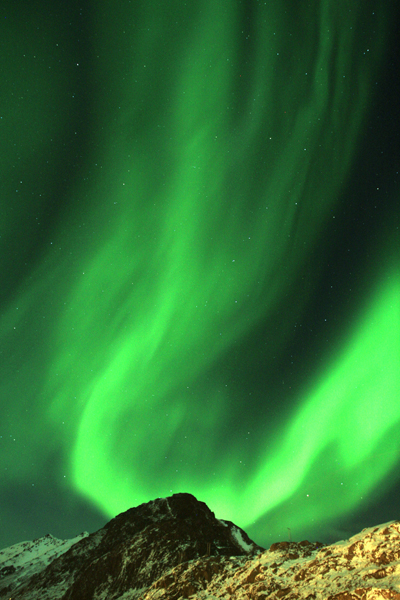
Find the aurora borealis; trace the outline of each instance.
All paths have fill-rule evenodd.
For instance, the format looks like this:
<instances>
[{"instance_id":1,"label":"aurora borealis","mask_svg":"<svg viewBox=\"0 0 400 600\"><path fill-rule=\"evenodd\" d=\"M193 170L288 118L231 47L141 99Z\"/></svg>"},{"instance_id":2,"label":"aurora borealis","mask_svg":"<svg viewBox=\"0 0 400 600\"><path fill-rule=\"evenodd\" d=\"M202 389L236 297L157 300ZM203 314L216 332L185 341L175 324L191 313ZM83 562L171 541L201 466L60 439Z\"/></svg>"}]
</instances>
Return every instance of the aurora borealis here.
<instances>
[{"instance_id":1,"label":"aurora borealis","mask_svg":"<svg viewBox=\"0 0 400 600\"><path fill-rule=\"evenodd\" d=\"M83 529L95 528L125 509L174 492L189 492L208 504L218 517L234 521L262 546L287 536L333 541L362 527L395 518L400 452L400 300L398 206L399 140L395 51L395 11L393 3L314 0L301 7L295 3L218 0L151 2L33 2L18 10L10 1L2 7L1 224L2 285L0 339L0 547L50 532L59 537L71 537Z\"/></svg>"}]
</instances>

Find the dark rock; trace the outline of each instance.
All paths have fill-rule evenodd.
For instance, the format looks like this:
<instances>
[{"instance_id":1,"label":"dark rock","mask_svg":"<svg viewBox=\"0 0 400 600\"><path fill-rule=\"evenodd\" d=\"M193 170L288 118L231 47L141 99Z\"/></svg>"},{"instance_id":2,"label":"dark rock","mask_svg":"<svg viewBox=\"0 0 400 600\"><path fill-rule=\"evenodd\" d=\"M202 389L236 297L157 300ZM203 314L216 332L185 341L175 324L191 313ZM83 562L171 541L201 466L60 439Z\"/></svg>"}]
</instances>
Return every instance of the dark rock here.
<instances>
[{"instance_id":1,"label":"dark rock","mask_svg":"<svg viewBox=\"0 0 400 600\"><path fill-rule=\"evenodd\" d=\"M249 539L246 533L230 521L218 520L209 508L190 494L176 494L168 498L155 500L124 512L113 519L103 528L87 537L79 537L63 548L69 548L36 573L16 580L10 561L1 569L0 597L9 600L178 600L186 598L201 600L229 597L233 600L316 600L400 600L398 577L400 570L400 521L365 530L349 540L326 547L305 540L300 542L277 542L265 551ZM37 540L36 549L44 542L49 548L65 543L50 537ZM19 561L17 570L21 570L23 561ZM32 543L26 542L28 550Z\"/></svg>"},{"instance_id":2,"label":"dark rock","mask_svg":"<svg viewBox=\"0 0 400 600\"><path fill-rule=\"evenodd\" d=\"M167 571L178 564L207 556L249 556L264 550L250 540L245 532L229 521L219 521L205 503L198 501L193 495L181 493L167 498L160 498L122 513L106 524L104 528L73 545L66 553L56 559L43 571L32 577L26 585L14 591L13 600L36 598L43 600L91 600L101 591L110 600L117 598L129 590L148 588ZM211 576L206 569L204 576L206 582Z\"/></svg>"},{"instance_id":3,"label":"dark rock","mask_svg":"<svg viewBox=\"0 0 400 600\"><path fill-rule=\"evenodd\" d=\"M1 579L15 572L16 570L14 566L12 565L8 566L7 566L1 569L0 570L0 579Z\"/></svg>"}]
</instances>

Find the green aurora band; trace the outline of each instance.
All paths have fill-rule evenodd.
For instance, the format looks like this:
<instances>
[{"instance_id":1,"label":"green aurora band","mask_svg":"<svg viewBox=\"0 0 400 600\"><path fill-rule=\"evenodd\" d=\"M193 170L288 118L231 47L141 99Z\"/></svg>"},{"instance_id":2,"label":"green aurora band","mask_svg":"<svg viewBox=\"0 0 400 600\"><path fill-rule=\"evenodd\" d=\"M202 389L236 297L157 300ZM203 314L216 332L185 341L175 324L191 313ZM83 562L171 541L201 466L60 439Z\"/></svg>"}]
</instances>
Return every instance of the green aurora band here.
<instances>
[{"instance_id":1,"label":"green aurora band","mask_svg":"<svg viewBox=\"0 0 400 600\"><path fill-rule=\"evenodd\" d=\"M289 525L298 530L346 515L388 478L399 458L400 438L390 434L399 424L399 278L392 239L380 251L384 260L351 327L344 328L341 342L328 350L289 410L257 414L253 445L242 443L250 427L245 417L238 425L238 415L246 412L246 399L216 371L218 363L265 320L279 320L279 334L271 343L271 356L283 353L312 293L306 275L311 257L334 213L340 215L338 200L347 180L383 58L390 11L380 4L375 11L365 11L364 2L314 1L301 8L287 2L253 3L249 20L238 2L205 0L187 5L171 0L166 11L150 2L138 6L97 3L88 82L98 86L88 126L93 142L81 164L80 176L68 183L66 194L70 207L53 227L51 241L3 313L1 340L11 358L1 384L8 398L17 390L24 400L6 410L10 428L18 422L27 447L3 482L22 481L44 468L54 454L63 453L63 482L110 516L143 502L179 491L190 491L220 515L249 530L284 505L285 523L269 523L276 534ZM62 76L46 86L46 73L42 73L43 90L30 109L41 114L50 94L62 94ZM28 129L31 142L48 131L48 121L36 133ZM50 126L61 131L68 121L65 116ZM7 224L10 237L18 230L18 219ZM291 502L300 492L308 500L294 507ZM18 339L25 348L17 357L12 349ZM46 428L46 446L37 431Z\"/></svg>"}]
</instances>

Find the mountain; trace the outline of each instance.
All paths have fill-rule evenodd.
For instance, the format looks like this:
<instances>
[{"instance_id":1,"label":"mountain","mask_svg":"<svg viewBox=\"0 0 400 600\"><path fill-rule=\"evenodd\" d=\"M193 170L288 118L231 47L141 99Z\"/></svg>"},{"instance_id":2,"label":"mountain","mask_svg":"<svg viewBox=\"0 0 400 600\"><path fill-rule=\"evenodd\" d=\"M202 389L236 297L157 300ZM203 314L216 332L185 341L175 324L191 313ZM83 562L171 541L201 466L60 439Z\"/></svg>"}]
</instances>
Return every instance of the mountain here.
<instances>
[{"instance_id":1,"label":"mountain","mask_svg":"<svg viewBox=\"0 0 400 600\"><path fill-rule=\"evenodd\" d=\"M89 534L85 532L72 539L68 540L60 540L48 534L41 538L16 544L0 551L0 596L5 594L8 588L12 588L21 586L27 582L32 576L42 571L55 559L66 552L75 544Z\"/></svg>"},{"instance_id":2,"label":"mountain","mask_svg":"<svg viewBox=\"0 0 400 600\"><path fill-rule=\"evenodd\" d=\"M166 499L160 498L127 511L117 516L96 533L83 537L60 556L41 568L22 583L22 575L17 565L6 561L2 569L3 577L0 588L0 598L27 599L55 600L61 598L72 600L83 600L97 598L117 599L134 588L144 591L173 566L202 557L208 554L223 556L240 556L254 554L264 550L251 541L245 532L231 522L218 520L204 502L197 501L191 494L176 494ZM135 591L130 597L139 597ZM9 552L3 551L8 559ZM15 580L18 573L19 581ZM14 566L15 573L11 571Z\"/></svg>"},{"instance_id":3,"label":"mountain","mask_svg":"<svg viewBox=\"0 0 400 600\"><path fill-rule=\"evenodd\" d=\"M278 542L266 550L252 542L244 531L229 521L217 519L208 507L190 494L175 494L171 497L158 499L121 513L98 531L89 535L85 533L72 540L57 540L51 536L15 545L0 552L0 600L180 600L187 597L196 600L215 600L219 598L242 600L314 599L329 600L357 600L400 599L400 522L396 521L364 530L348 540L325 546L317 542Z\"/></svg>"}]
</instances>

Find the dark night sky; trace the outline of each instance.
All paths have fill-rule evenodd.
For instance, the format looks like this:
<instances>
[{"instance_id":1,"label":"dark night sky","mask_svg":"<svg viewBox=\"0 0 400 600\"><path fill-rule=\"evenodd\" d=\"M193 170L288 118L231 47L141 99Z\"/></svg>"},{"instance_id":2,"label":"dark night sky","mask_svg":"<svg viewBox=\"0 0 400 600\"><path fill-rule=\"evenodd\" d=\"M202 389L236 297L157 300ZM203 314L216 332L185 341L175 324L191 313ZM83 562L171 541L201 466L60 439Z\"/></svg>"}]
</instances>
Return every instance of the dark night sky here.
<instances>
[{"instance_id":1,"label":"dark night sky","mask_svg":"<svg viewBox=\"0 0 400 600\"><path fill-rule=\"evenodd\" d=\"M0 204L1 212L0 381L0 548L50 533L62 539L97 529L117 513L160 496L186 491L206 502L219 518L232 520L263 546L287 537L333 542L372 525L399 518L400 413L399 136L399 25L394 2L315 0L295 7L290 1L197 0L193 3L123 1L1 3Z\"/></svg>"}]
</instances>

